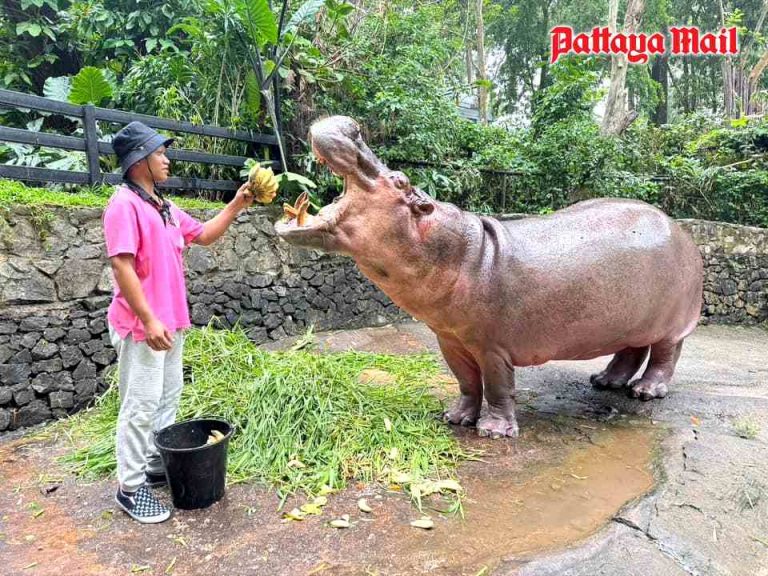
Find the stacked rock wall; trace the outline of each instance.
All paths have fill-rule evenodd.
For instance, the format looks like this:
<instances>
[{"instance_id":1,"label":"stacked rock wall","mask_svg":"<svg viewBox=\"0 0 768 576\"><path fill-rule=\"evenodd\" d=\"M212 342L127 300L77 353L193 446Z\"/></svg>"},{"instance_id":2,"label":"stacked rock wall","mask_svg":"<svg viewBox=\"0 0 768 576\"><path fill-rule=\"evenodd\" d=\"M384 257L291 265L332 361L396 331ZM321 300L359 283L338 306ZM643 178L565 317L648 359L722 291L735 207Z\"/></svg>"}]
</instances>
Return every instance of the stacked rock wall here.
<instances>
[{"instance_id":1,"label":"stacked rock wall","mask_svg":"<svg viewBox=\"0 0 768 576\"><path fill-rule=\"evenodd\" d=\"M106 311L111 299L112 282L109 264L105 257L100 209L35 209L20 207L0 220L0 431L28 426L77 411L105 389L104 369L115 361L106 323ZM407 317L382 293L361 276L350 259L291 247L276 238L271 224L279 215L269 208L255 208L240 216L225 236L209 248L193 246L187 251L185 261L192 323L201 327L215 318L218 326L241 326L256 343L304 333L312 324L316 330L379 325ZM215 211L189 211L203 221L215 215Z\"/></svg>"},{"instance_id":2,"label":"stacked rock wall","mask_svg":"<svg viewBox=\"0 0 768 576\"><path fill-rule=\"evenodd\" d=\"M704 303L702 311L703 318L710 322L751 324L768 321L768 229L697 220L680 220L681 225L690 232L701 252L704 260Z\"/></svg>"}]
</instances>

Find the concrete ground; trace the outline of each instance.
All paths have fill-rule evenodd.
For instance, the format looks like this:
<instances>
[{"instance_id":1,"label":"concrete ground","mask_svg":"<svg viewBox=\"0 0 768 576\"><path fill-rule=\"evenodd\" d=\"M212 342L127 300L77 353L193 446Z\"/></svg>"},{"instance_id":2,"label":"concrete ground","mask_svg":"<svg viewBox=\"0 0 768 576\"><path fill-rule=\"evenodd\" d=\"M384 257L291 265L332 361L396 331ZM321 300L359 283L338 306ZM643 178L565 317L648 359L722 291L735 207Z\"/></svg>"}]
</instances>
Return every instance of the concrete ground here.
<instances>
[{"instance_id":1,"label":"concrete ground","mask_svg":"<svg viewBox=\"0 0 768 576\"><path fill-rule=\"evenodd\" d=\"M48 574L138 574L273 575L280 574L389 575L442 574L448 576L547 575L768 575L768 332L760 328L701 326L687 341L668 398L644 404L620 393L593 390L588 375L603 368L608 359L579 362L557 362L516 371L521 435L517 440L478 439L472 429L454 429L462 445L487 451L482 461L464 465L458 475L467 492L464 520L431 511L436 527L426 533L408 525L418 515L406 497L387 487L356 484L329 499L327 516L298 523L281 523L274 493L262 487L247 485L230 486L223 501L204 511L177 511L172 521L156 526L139 526L113 508L111 479L87 484L66 475L54 458L67 449L62 439L34 431L0 436L0 573L9 575ZM420 323L405 324L316 335L320 351L361 350L399 354L437 350L434 336ZM335 531L325 522L347 511L354 527ZM356 511L357 498L366 496L374 509L369 516ZM445 377L442 389L455 396L455 384Z\"/></svg>"}]
</instances>

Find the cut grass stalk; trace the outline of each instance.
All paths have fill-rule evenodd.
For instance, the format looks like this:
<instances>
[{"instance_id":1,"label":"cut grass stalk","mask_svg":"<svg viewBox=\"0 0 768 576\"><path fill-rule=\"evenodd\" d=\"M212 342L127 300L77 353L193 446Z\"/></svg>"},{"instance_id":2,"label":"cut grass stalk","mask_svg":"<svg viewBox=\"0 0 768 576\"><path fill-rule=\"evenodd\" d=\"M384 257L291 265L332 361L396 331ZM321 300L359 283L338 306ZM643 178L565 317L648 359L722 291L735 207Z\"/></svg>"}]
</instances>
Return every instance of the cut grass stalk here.
<instances>
[{"instance_id":1,"label":"cut grass stalk","mask_svg":"<svg viewBox=\"0 0 768 576\"><path fill-rule=\"evenodd\" d=\"M244 332L206 328L188 332L184 356L187 381L182 396L178 420L208 416L222 417L237 426L231 441L228 462L229 482L258 481L276 488L283 498L298 491L314 496L326 485L339 490L351 479L368 482L385 479L391 471L407 472L414 478L445 478L453 474L458 463L470 455L461 449L448 427L434 417L441 413L441 403L429 392L429 383L440 371L435 355L389 356L355 352L336 354L316 354L300 350L277 353L263 351L250 342ZM113 385L92 410L72 418L67 427L75 449L64 458L79 474L98 477L111 474L115 468L114 433L119 406L118 395ZM362 384L357 380L362 369L382 369L395 377L392 384ZM293 459L306 466L288 465Z\"/></svg>"}]
</instances>

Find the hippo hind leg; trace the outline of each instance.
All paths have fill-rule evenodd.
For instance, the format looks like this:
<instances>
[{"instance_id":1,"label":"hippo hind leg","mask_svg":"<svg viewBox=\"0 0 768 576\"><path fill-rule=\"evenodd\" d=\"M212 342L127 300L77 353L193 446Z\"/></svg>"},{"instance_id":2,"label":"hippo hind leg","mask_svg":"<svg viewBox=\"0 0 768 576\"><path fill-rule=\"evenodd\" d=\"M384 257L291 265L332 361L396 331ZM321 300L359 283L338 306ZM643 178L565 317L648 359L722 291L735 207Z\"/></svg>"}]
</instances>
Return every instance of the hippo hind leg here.
<instances>
[{"instance_id":1,"label":"hippo hind leg","mask_svg":"<svg viewBox=\"0 0 768 576\"><path fill-rule=\"evenodd\" d=\"M597 374L593 374L590 379L593 386L598 389L616 389L625 387L641 367L648 355L650 348L649 346L635 348L626 348L618 352L613 358L605 370Z\"/></svg>"},{"instance_id":2,"label":"hippo hind leg","mask_svg":"<svg viewBox=\"0 0 768 576\"><path fill-rule=\"evenodd\" d=\"M644 401L665 397L668 391L668 386L671 380L682 349L683 341L674 342L662 341L651 346L649 363L642 377L634 381L630 385L629 393L631 397L640 399Z\"/></svg>"}]
</instances>

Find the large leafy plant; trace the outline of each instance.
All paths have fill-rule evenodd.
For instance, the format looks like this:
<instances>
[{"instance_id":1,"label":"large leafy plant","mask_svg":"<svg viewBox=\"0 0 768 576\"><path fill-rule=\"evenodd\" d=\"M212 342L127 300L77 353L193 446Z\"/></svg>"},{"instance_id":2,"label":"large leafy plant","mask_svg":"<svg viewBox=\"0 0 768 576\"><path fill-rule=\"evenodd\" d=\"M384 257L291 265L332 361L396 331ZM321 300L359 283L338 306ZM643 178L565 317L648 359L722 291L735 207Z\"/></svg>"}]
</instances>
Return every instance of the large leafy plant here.
<instances>
[{"instance_id":1,"label":"large leafy plant","mask_svg":"<svg viewBox=\"0 0 768 576\"><path fill-rule=\"evenodd\" d=\"M253 72L251 94L258 92L271 120L277 138L284 170L287 170L286 152L276 104L277 80L281 72L281 68L293 45L298 28L306 22L312 19L325 4L332 1L307 0L284 25L290 1L284 0L278 20L274 15L267 0L231 0L237 15L237 32L246 48ZM333 6L338 10L338 6L335 2Z\"/></svg>"}]
</instances>

